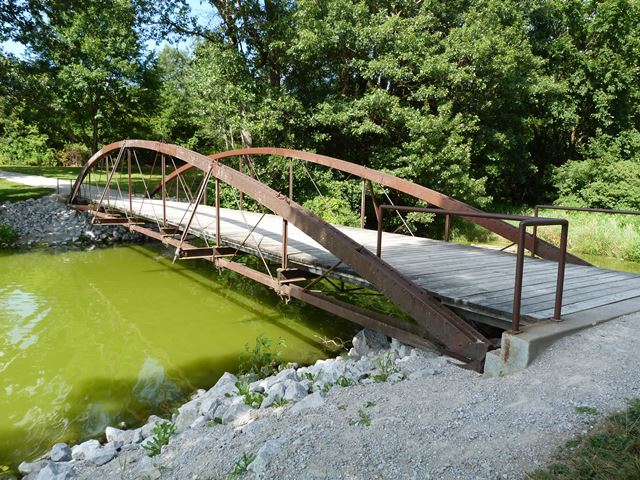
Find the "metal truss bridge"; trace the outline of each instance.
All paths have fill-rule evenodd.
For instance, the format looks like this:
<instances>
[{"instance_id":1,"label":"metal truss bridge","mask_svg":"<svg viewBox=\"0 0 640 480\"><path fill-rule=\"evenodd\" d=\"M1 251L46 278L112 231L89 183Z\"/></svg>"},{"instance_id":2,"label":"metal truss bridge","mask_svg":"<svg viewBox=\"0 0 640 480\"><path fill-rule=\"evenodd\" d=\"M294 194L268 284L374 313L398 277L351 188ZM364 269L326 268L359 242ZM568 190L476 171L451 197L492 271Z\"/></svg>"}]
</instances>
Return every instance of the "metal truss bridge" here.
<instances>
[{"instance_id":1,"label":"metal truss bridge","mask_svg":"<svg viewBox=\"0 0 640 480\"><path fill-rule=\"evenodd\" d=\"M568 222L562 219L490 214L430 189L380 171L322 155L278 148L255 148L235 150L206 156L175 145L141 140L125 140L104 147L89 160L74 183L69 200L70 207L89 212L98 225L121 225L175 248L176 259L207 259L220 269L229 269L271 288L285 299L294 298L417 347L437 349L463 361L471 368L481 371L486 353L499 345L488 336L486 325L516 334L526 327L631 299L640 299L640 276L599 269L566 252ZM295 201L296 180L306 176L321 194L310 172L329 168L343 173L346 181L356 181L361 191L360 228L331 225ZM402 214L417 212L445 216L445 237L448 241L451 216L463 217L514 243L518 250L516 254L414 236ZM335 296L346 292L383 294L402 314L384 314ZM537 238L535 228L549 225L561 226L560 248ZM253 166L258 162L270 162L271 179L262 182ZM385 212L388 223L399 225L406 233L385 232ZM378 229L365 229L367 212L371 212ZM278 178L283 192L268 185ZM525 249L536 254L525 257ZM242 261L253 255L254 262Z\"/></svg>"}]
</instances>

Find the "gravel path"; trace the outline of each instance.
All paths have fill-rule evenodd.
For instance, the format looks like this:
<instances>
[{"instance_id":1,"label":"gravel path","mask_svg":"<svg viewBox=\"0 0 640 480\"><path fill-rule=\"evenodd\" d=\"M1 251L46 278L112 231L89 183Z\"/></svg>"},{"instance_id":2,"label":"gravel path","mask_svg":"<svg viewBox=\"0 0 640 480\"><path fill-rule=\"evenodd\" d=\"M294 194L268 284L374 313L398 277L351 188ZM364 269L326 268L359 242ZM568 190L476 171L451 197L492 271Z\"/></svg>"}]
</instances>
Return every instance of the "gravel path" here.
<instances>
[{"instance_id":1,"label":"gravel path","mask_svg":"<svg viewBox=\"0 0 640 480\"><path fill-rule=\"evenodd\" d=\"M158 457L148 458L140 448L126 452L102 467L80 467L76 471L81 479L124 479L133 478L206 479L226 478L244 452L253 456L262 448L272 451L269 462L255 473L249 472L241 478L311 479L521 479L525 473L548 463L554 451L573 435L587 432L605 414L625 407L625 398L640 396L639 348L640 342L640 316L634 315L615 320L563 339L545 352L525 371L502 378L489 378L453 365L445 358L429 355L408 357L402 361L402 370L410 377L403 381L332 388L320 407L292 413L291 406L256 411L259 416L252 422L241 427L206 424L186 431L173 439ZM593 407L600 413L595 416L575 412L578 406Z\"/></svg>"}]
</instances>

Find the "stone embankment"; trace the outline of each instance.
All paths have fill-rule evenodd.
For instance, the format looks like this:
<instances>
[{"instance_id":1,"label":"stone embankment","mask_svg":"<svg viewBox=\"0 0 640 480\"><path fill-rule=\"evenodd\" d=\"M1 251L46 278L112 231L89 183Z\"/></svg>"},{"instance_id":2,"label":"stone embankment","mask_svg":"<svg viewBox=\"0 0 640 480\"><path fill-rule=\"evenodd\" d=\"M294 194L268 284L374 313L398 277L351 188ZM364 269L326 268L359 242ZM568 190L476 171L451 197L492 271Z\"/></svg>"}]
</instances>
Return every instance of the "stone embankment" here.
<instances>
[{"instance_id":1,"label":"stone embankment","mask_svg":"<svg viewBox=\"0 0 640 480\"><path fill-rule=\"evenodd\" d=\"M288 368L267 379L238 378L227 373L209 391L199 391L168 420L152 417L146 425L134 430L106 429L104 441L91 440L72 447L60 444L39 461L20 465L29 480L162 479L197 480L238 478L291 480L320 479L524 479L527 473L549 463L555 451L573 436L588 433L607 413L626 407L625 398L640 397L640 377L638 345L640 341L640 314L618 319L561 339L541 355L528 369L505 377L487 377L458 367L452 359L417 350L374 334L361 332L354 341L354 348L347 356L318 362L310 367ZM165 431L167 443L152 456L148 455Z\"/></svg>"},{"instance_id":2,"label":"stone embankment","mask_svg":"<svg viewBox=\"0 0 640 480\"><path fill-rule=\"evenodd\" d=\"M19 248L29 248L38 246L51 247L68 246L76 247L94 245L107 245L137 241L141 241L143 237L121 226L111 227L92 225L90 215L68 209L65 202L66 196L54 194L36 199L30 199L19 202L7 202L0 205L0 222L9 226L17 233L18 239L8 247Z\"/></svg>"}]
</instances>

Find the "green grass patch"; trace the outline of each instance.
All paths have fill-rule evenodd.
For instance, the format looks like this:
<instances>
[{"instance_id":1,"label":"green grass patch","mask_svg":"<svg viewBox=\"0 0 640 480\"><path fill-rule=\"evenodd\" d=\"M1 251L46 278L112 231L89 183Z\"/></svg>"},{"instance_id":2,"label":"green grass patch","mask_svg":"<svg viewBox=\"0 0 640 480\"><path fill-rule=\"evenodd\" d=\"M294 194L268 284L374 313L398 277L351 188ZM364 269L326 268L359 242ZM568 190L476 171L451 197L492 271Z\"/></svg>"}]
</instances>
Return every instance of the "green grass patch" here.
<instances>
[{"instance_id":1,"label":"green grass patch","mask_svg":"<svg viewBox=\"0 0 640 480\"><path fill-rule=\"evenodd\" d=\"M47 188L30 186L8 181L0 178L0 203L8 201L13 202L21 201L32 198L39 198L55 192L55 190Z\"/></svg>"},{"instance_id":2,"label":"green grass patch","mask_svg":"<svg viewBox=\"0 0 640 480\"><path fill-rule=\"evenodd\" d=\"M609 416L598 429L590 435L570 440L558 455L557 461L547 468L530 473L527 477L531 480L633 480L640 478L640 399L629 400L629 407L626 411Z\"/></svg>"}]
</instances>

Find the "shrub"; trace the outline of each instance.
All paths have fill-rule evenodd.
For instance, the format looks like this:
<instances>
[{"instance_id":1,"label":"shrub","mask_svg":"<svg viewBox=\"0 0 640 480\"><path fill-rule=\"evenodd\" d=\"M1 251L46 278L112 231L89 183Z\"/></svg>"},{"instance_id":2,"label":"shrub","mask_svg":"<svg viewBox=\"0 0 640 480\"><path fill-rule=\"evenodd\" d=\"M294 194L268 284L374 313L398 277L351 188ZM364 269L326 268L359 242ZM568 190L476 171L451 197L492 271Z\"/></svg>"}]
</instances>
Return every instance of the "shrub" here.
<instances>
[{"instance_id":1,"label":"shrub","mask_svg":"<svg viewBox=\"0 0 640 480\"><path fill-rule=\"evenodd\" d=\"M66 144L62 149L57 151L56 154L57 160L60 165L69 167L72 166L81 166L90 158L91 154L90 150L86 145L77 143L72 143L70 144Z\"/></svg>"},{"instance_id":2,"label":"shrub","mask_svg":"<svg viewBox=\"0 0 640 480\"><path fill-rule=\"evenodd\" d=\"M244 374L252 373L256 375L260 378L265 378L277 372L280 366L283 353L281 349L286 347L286 343L281 338L278 343L279 350L275 352L271 351L272 341L264 335L260 335L256 338L254 347L250 348L248 344L245 345L245 353L240 356L239 373Z\"/></svg>"},{"instance_id":3,"label":"shrub","mask_svg":"<svg viewBox=\"0 0 640 480\"><path fill-rule=\"evenodd\" d=\"M10 226L0 223L0 245L9 245L16 241L17 237L16 233Z\"/></svg>"},{"instance_id":4,"label":"shrub","mask_svg":"<svg viewBox=\"0 0 640 480\"><path fill-rule=\"evenodd\" d=\"M25 165L44 165L51 166L56 164L55 151L47 146L48 139L47 135L41 134L35 125L26 125L21 120L9 118L4 120L0 119L0 151L0 164Z\"/></svg>"},{"instance_id":5,"label":"shrub","mask_svg":"<svg viewBox=\"0 0 640 480\"><path fill-rule=\"evenodd\" d=\"M153 436L151 440L142 445L147 452L148 456L152 457L160 454L162 447L168 444L171 436L175 434L176 428L174 424L170 422L157 422L152 431Z\"/></svg>"}]
</instances>

